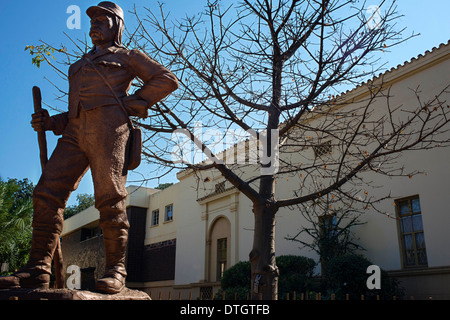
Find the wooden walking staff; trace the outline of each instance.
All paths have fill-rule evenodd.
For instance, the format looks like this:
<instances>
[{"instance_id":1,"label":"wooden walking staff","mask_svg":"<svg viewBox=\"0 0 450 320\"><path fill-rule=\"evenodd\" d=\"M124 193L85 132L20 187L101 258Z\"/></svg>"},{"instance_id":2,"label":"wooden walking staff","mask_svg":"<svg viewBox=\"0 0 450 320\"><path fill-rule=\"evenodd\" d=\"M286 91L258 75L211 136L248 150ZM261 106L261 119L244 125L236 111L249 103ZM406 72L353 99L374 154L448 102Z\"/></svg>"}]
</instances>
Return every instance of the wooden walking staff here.
<instances>
[{"instance_id":1,"label":"wooden walking staff","mask_svg":"<svg viewBox=\"0 0 450 320\"><path fill-rule=\"evenodd\" d=\"M64 288L64 279L62 267L63 263L62 252L59 240L53 257L55 270L56 286L58 288ZM45 130L41 130L37 132L38 136L38 142L39 146L41 167L43 171L46 164L48 160L47 153L47 146ZM34 112L37 113L41 112L42 108L41 101L42 101L40 88L36 86L32 88L34 107Z\"/></svg>"}]
</instances>

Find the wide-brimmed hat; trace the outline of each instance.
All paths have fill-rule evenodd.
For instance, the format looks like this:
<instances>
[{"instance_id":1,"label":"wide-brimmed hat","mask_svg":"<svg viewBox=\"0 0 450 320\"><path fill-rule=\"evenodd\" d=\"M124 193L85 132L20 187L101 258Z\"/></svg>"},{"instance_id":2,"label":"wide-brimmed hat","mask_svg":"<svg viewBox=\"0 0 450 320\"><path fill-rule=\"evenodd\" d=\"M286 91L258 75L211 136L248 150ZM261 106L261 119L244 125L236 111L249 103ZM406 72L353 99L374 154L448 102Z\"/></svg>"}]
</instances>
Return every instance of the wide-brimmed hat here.
<instances>
[{"instance_id":1,"label":"wide-brimmed hat","mask_svg":"<svg viewBox=\"0 0 450 320\"><path fill-rule=\"evenodd\" d=\"M102 1L104 2L100 2L97 6L93 6L89 7L86 11L86 14L91 18L92 18L99 13L108 13L118 17L119 18L123 21L124 20L124 16L123 11L118 5L112 2L108 1Z\"/></svg>"}]
</instances>

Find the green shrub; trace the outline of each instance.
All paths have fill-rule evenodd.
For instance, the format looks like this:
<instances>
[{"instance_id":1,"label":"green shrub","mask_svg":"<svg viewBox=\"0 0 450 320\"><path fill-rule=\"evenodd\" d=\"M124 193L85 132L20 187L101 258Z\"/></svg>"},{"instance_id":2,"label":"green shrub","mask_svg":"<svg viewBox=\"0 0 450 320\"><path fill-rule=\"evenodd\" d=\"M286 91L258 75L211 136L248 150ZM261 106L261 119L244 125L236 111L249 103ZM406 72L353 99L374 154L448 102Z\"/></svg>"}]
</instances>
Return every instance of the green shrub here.
<instances>
[{"instance_id":1,"label":"green shrub","mask_svg":"<svg viewBox=\"0 0 450 320\"><path fill-rule=\"evenodd\" d=\"M298 293L315 290L314 280L313 276L316 263L314 260L303 256L286 255L284 256L280 256L276 258L276 262L279 269L280 274L278 282L278 287L279 299L283 299L288 291L291 295L294 291Z\"/></svg>"},{"instance_id":2,"label":"green shrub","mask_svg":"<svg viewBox=\"0 0 450 320\"><path fill-rule=\"evenodd\" d=\"M387 272L381 269L381 278L380 289L368 290L366 281L370 275L367 271L368 266L374 264L362 255L351 254L341 256L331 259L326 268L323 280L323 288L329 293L335 293L337 299L345 299L345 295L348 294L350 299L360 299L362 294L368 299L373 299L378 295L383 299L392 299L392 296L402 297L403 291L396 280L388 277Z\"/></svg>"},{"instance_id":3,"label":"green shrub","mask_svg":"<svg viewBox=\"0 0 450 320\"><path fill-rule=\"evenodd\" d=\"M301 292L313 290L314 286L313 279L313 273L316 263L312 259L300 256L288 255L276 257L276 263L279 269L280 273L278 284L279 299L283 298L287 292ZM241 261L225 271L221 283L221 288L216 295L216 299L222 299L225 292L225 299L235 299L235 295L238 300L242 299L246 299L250 292L251 276L251 266L250 262L245 262Z\"/></svg>"},{"instance_id":4,"label":"green shrub","mask_svg":"<svg viewBox=\"0 0 450 320\"><path fill-rule=\"evenodd\" d=\"M222 289L236 288L239 287L250 289L251 275L251 267L250 262L241 261L237 263L233 266L224 272L221 282Z\"/></svg>"}]
</instances>

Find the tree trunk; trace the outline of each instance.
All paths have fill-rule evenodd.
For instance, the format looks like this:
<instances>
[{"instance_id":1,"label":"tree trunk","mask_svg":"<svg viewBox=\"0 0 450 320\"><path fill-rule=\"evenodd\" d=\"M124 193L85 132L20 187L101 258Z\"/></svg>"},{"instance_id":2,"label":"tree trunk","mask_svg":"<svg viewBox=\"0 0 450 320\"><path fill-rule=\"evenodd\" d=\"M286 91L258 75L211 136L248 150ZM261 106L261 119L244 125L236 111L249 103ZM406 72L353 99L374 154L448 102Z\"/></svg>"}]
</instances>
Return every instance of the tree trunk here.
<instances>
[{"instance_id":1,"label":"tree trunk","mask_svg":"<svg viewBox=\"0 0 450 320\"><path fill-rule=\"evenodd\" d=\"M253 248L249 255L251 266L251 296L253 300L263 299L264 300L277 300L278 296L278 270L275 259L275 217L276 211L274 207L267 207L262 204L254 204L253 208L255 219L255 224Z\"/></svg>"}]
</instances>

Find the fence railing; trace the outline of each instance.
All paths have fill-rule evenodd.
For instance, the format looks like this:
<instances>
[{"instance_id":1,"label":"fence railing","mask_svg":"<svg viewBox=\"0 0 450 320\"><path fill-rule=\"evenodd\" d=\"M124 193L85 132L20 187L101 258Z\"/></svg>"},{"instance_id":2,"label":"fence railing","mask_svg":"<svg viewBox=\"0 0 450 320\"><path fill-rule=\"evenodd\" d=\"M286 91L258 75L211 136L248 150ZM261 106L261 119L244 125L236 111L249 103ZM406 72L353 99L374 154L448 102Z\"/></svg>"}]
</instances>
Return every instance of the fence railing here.
<instances>
[{"instance_id":1,"label":"fence railing","mask_svg":"<svg viewBox=\"0 0 450 320\"><path fill-rule=\"evenodd\" d=\"M338 299L335 293L332 293L324 297L320 292L303 292L299 293L295 292L283 294L279 299L286 300L302 301L313 300L319 301L320 300L397 300L400 298L396 296L394 296L387 298L379 295L369 296L362 294L358 297L353 297L349 294L345 294L344 298ZM195 296L191 291L184 295L181 291L176 294L171 291L164 293L160 291L156 292L157 293L150 291L149 295L151 299L156 300L237 300L250 300L250 294L247 294L246 299L239 299L238 292L231 295L224 292L220 294L212 294L206 296L201 292ZM401 297L404 300L415 300L414 295L409 297ZM432 300L432 297L428 297L427 300ZM262 293L259 296L262 301Z\"/></svg>"}]
</instances>

